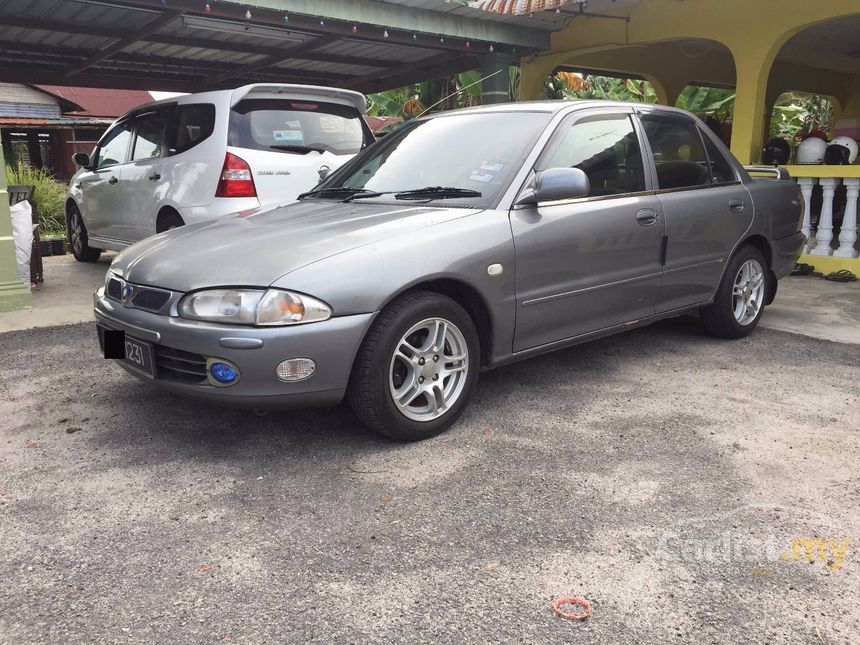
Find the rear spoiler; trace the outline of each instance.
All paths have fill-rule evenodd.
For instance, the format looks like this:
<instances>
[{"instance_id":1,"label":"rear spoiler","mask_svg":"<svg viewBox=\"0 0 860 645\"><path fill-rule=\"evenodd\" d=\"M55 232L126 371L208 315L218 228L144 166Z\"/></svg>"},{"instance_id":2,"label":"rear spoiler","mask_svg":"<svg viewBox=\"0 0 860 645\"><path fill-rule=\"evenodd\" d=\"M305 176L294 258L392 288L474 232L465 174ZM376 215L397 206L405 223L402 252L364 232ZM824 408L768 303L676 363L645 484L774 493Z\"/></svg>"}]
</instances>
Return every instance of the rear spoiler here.
<instances>
[{"instance_id":1,"label":"rear spoiler","mask_svg":"<svg viewBox=\"0 0 860 645\"><path fill-rule=\"evenodd\" d=\"M259 83L240 87L233 90L231 101L231 108L243 99L258 95L267 96L285 94L292 98L307 101L333 99L337 102L355 107L364 116L366 109L366 99L364 95L356 91L328 87L293 84L273 84Z\"/></svg>"},{"instance_id":2,"label":"rear spoiler","mask_svg":"<svg viewBox=\"0 0 860 645\"><path fill-rule=\"evenodd\" d=\"M790 180L791 178L790 174L787 169L776 166L761 166L758 165L754 166L744 166L744 170L752 175L759 174L766 174L771 175L778 180Z\"/></svg>"}]
</instances>

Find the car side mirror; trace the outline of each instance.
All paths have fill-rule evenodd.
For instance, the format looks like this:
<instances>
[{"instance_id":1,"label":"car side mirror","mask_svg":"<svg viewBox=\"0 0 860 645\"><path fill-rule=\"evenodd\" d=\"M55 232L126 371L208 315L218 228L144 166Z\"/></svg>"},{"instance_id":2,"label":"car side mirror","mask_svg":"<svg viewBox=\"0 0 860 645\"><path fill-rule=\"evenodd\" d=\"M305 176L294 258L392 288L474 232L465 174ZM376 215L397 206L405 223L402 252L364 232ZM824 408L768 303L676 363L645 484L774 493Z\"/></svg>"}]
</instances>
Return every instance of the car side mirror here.
<instances>
[{"instance_id":1,"label":"car side mirror","mask_svg":"<svg viewBox=\"0 0 860 645\"><path fill-rule=\"evenodd\" d=\"M90 158L88 154L83 152L77 152L72 157L73 162L80 168L88 168L90 165Z\"/></svg>"},{"instance_id":2,"label":"car side mirror","mask_svg":"<svg viewBox=\"0 0 860 645\"><path fill-rule=\"evenodd\" d=\"M516 202L517 205L578 198L588 196L590 192L590 182L585 172L578 168L551 168L536 173L531 185L522 192Z\"/></svg>"}]
</instances>

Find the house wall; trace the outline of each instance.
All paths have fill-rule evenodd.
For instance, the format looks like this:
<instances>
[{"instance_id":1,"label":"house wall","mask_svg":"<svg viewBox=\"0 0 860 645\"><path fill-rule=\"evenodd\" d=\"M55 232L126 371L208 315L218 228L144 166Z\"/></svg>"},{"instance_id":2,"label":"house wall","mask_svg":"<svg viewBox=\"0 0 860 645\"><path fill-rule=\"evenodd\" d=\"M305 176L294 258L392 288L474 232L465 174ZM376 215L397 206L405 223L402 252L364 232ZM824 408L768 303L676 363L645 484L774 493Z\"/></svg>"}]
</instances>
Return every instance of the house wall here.
<instances>
[{"instance_id":1,"label":"house wall","mask_svg":"<svg viewBox=\"0 0 860 645\"><path fill-rule=\"evenodd\" d=\"M0 117L56 118L61 115L59 104L56 99L44 93L22 84L0 83Z\"/></svg>"}]
</instances>

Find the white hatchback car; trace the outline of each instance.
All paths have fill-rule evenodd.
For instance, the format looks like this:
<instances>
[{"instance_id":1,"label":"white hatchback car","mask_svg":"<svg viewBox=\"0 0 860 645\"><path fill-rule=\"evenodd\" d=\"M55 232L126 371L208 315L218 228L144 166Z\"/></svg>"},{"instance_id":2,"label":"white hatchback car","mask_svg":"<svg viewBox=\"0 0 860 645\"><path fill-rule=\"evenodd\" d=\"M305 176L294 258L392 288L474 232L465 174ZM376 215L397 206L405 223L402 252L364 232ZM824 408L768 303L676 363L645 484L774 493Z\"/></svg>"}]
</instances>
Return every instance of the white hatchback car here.
<instances>
[{"instance_id":1,"label":"white hatchback car","mask_svg":"<svg viewBox=\"0 0 860 645\"><path fill-rule=\"evenodd\" d=\"M68 235L75 257L80 261L96 261L103 249L120 250L137 241L167 229L238 212L286 203L309 189L375 139L363 118L366 103L364 95L350 90L290 84L254 84L231 90L193 94L143 105L120 118L105 133L91 155L79 153L73 157L80 170L71 179L66 208Z\"/></svg>"}]
</instances>

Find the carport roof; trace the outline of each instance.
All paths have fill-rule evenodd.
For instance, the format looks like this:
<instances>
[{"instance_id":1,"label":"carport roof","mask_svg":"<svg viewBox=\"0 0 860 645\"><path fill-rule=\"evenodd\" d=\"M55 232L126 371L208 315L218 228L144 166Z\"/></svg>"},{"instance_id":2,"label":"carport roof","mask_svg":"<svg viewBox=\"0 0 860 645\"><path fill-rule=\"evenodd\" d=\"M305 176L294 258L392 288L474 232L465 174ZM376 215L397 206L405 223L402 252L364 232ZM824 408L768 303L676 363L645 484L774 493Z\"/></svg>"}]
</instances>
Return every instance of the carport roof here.
<instances>
[{"instance_id":1,"label":"carport roof","mask_svg":"<svg viewBox=\"0 0 860 645\"><path fill-rule=\"evenodd\" d=\"M548 48L550 31L564 26L552 20L489 14L457 1L433 0L255 0L253 4L240 0L5 0L0 7L0 81L40 84L184 91L202 91L259 82L293 82L340 86L370 92L477 68L479 55L495 52L517 56Z\"/></svg>"}]
</instances>

